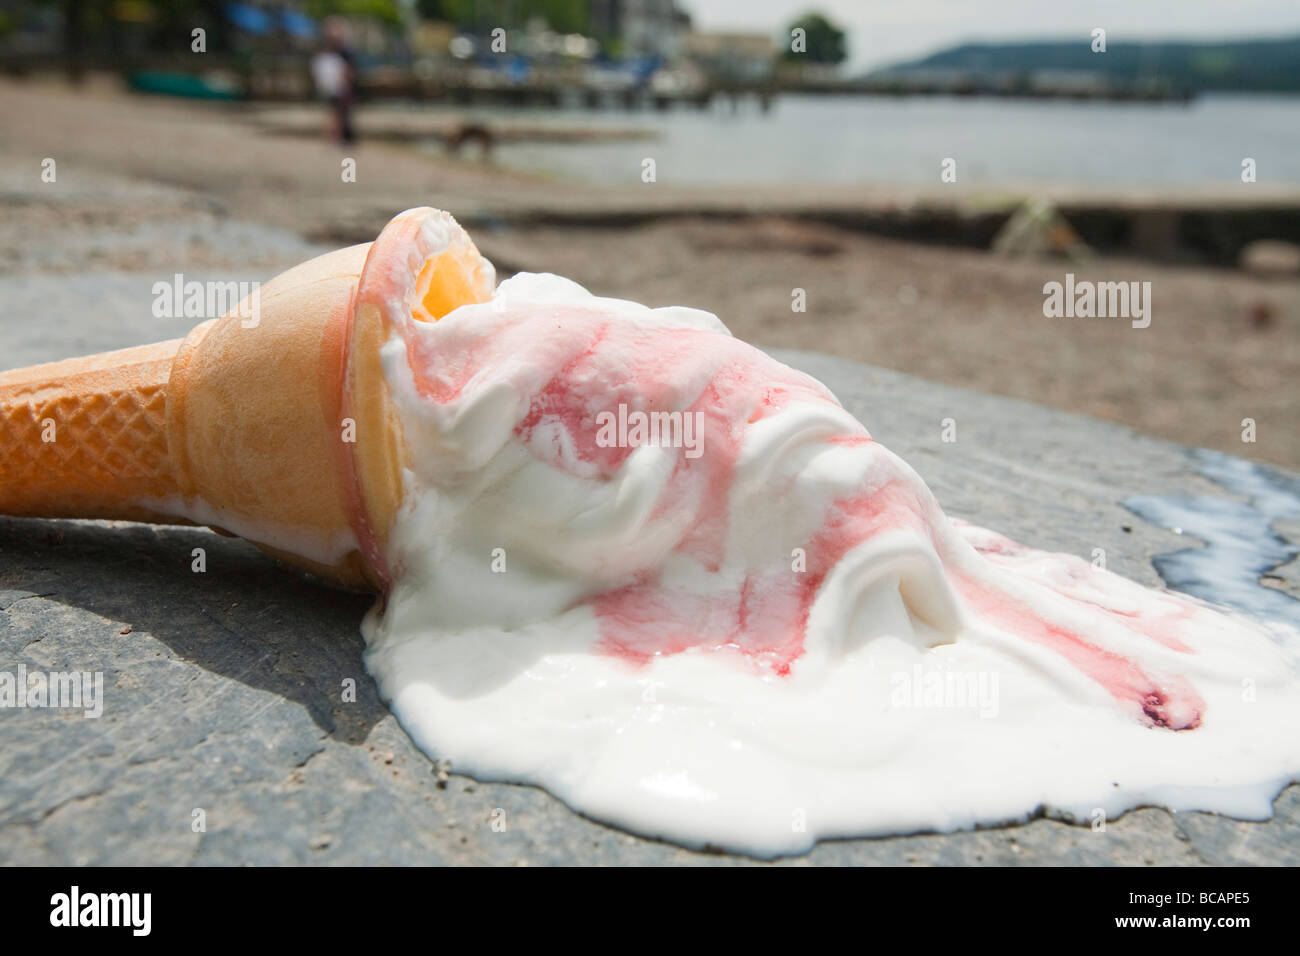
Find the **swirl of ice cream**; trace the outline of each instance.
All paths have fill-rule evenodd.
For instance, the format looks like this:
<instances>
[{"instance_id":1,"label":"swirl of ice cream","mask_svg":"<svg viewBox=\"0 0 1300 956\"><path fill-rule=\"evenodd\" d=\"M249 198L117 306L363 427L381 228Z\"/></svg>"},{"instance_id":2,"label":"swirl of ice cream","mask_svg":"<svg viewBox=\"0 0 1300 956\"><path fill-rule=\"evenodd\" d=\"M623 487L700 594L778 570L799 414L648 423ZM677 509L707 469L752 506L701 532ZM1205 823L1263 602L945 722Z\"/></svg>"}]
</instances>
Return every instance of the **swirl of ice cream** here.
<instances>
[{"instance_id":1,"label":"swirl of ice cream","mask_svg":"<svg viewBox=\"0 0 1300 956\"><path fill-rule=\"evenodd\" d=\"M383 363L408 453L402 513L388 545L391 593L366 621L367 664L404 727L424 750L475 776L540 784L588 816L691 845L719 845L764 855L800 851L820 837L952 828L1027 817L1043 806L1079 818L1152 802L1267 817L1276 791L1300 769L1298 735L1268 729L1300 726L1294 632L1228 617L1191 599L1145 589L1074 558L1031 551L983 529L948 521L919 476L869 435L820 383L736 339L709 313L599 298L556 276L523 274L504 282L490 302L458 308L437 322L406 322L383 348Z\"/></svg>"}]
</instances>

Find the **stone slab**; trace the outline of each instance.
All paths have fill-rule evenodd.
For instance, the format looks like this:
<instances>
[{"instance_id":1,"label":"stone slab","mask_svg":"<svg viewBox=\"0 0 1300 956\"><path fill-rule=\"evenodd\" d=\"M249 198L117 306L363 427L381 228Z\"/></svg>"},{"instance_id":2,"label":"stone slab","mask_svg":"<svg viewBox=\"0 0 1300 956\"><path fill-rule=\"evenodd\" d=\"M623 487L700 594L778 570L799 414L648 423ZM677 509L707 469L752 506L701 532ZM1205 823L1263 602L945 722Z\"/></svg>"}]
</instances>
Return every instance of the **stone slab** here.
<instances>
[{"instance_id":1,"label":"stone slab","mask_svg":"<svg viewBox=\"0 0 1300 956\"><path fill-rule=\"evenodd\" d=\"M370 599L322 587L280 567L250 545L203 530L107 523L0 519L0 669L104 671L104 716L93 720L59 710L0 709L0 864L735 864L744 858L695 852L635 837L587 820L537 788L439 777L389 714L362 668L359 623ZM1141 521L1119 503L1132 494L1234 496L1200 474L1188 449L1098 421L922 381L901 374L813 353L780 353L781 358L823 379L876 436L919 470L950 514L994 528L1035 547L1089 555L1104 547L1110 568L1146 584L1159 584L1151 556L1189 546L1187 539ZM1249 824L1208 814L1142 809L1110 822L1104 832L1048 820L972 832L824 842L792 864L1300 864L1300 786L1280 795L1273 821ZM0 276L0 364L12 367L181 334L149 317L144 276ZM206 549L206 573L190 570L195 547ZM940 441L945 418L956 421L957 442ZM356 703L341 701L346 680L356 681ZM1297 594L1292 568L1275 585ZM205 811L206 832L191 827L196 809ZM1295 536L1297 521L1273 530Z\"/></svg>"}]
</instances>

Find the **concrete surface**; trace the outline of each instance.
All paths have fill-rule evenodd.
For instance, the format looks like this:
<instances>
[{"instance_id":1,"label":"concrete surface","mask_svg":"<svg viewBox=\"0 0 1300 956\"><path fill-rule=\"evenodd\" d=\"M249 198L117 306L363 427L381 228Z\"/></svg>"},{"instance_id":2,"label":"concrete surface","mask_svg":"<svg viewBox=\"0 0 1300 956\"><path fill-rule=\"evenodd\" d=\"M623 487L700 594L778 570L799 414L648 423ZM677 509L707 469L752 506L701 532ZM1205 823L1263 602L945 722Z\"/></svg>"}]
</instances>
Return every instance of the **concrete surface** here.
<instances>
[{"instance_id":1,"label":"concrete surface","mask_svg":"<svg viewBox=\"0 0 1300 956\"><path fill-rule=\"evenodd\" d=\"M727 864L745 861L639 839L579 817L539 789L450 777L444 780L397 726L362 668L358 623L370 599L320 587L279 566L247 544L202 530L0 518L0 669L104 671L106 707L97 721L59 710L0 710L0 864L551 864ZM1089 419L923 382L900 374L820 355L786 352L780 356L826 381L877 437L919 469L949 513L996 529L1030 545L1088 556L1102 546L1110 568L1149 585L1159 583L1149 558L1189 545L1185 539L1144 523L1118 504L1129 493L1232 495L1199 475L1185 449ZM823 864L1300 864L1300 786L1279 797L1274 820L1261 824L1153 809L1132 812L1100 832L1047 820L976 832L828 842L792 862ZM180 335L191 323L149 317L152 274L0 275L0 364L10 367ZM302 251L280 233L240 238L289 256ZM1273 584L1300 594L1294 561ZM940 442L941 422L951 416L957 423L957 442ZM207 572L191 572L191 549L207 549ZM346 679L356 680L356 703L340 699ZM206 833L191 827L196 808L206 814ZM71 321L91 306L98 321Z\"/></svg>"}]
</instances>

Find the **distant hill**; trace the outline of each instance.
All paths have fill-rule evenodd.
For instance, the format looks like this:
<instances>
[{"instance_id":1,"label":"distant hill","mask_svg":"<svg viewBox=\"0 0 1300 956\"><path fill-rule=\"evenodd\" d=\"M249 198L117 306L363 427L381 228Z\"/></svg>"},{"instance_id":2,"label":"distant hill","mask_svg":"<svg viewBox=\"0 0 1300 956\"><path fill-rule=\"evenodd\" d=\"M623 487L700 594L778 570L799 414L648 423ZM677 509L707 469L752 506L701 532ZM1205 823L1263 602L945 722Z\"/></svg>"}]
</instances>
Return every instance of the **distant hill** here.
<instances>
[{"instance_id":1,"label":"distant hill","mask_svg":"<svg viewBox=\"0 0 1300 956\"><path fill-rule=\"evenodd\" d=\"M960 73L980 75L1072 71L1102 74L1108 81L1125 84L1156 82L1192 92L1210 90L1300 92L1300 36L1265 40L1132 43L1119 41L1108 42L1106 53L1092 53L1090 36L1079 40L998 44L966 44L890 68L883 73Z\"/></svg>"}]
</instances>

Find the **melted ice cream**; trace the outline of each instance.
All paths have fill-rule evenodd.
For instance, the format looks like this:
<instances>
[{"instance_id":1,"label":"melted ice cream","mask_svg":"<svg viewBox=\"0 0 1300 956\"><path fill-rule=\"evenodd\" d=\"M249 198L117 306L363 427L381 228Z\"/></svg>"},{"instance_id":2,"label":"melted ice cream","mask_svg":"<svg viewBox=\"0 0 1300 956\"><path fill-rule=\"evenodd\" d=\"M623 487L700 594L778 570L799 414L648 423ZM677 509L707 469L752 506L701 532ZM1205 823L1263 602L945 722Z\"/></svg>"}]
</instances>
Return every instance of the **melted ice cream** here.
<instances>
[{"instance_id":1,"label":"melted ice cream","mask_svg":"<svg viewBox=\"0 0 1300 956\"><path fill-rule=\"evenodd\" d=\"M492 302L462 307L435 323L412 322L386 344L383 359L410 457L402 517L388 547L393 589L366 621L367 665L403 725L423 750L476 777L538 784L590 817L689 845L715 845L762 855L800 852L822 837L951 829L1025 818L1041 809L1082 820L1150 803L1266 818L1276 792L1300 770L1300 698L1294 630L1226 615L1192 599L1143 588L1073 557L1031 551L989 531L948 520L918 475L873 439L821 384L735 339L712 314L598 298L563 278L522 274L502 284Z\"/></svg>"}]
</instances>

